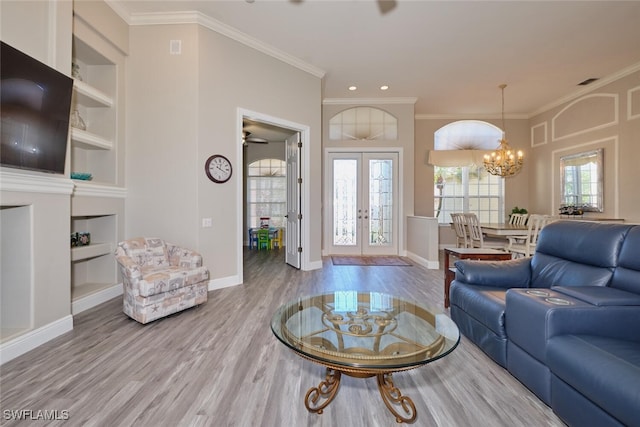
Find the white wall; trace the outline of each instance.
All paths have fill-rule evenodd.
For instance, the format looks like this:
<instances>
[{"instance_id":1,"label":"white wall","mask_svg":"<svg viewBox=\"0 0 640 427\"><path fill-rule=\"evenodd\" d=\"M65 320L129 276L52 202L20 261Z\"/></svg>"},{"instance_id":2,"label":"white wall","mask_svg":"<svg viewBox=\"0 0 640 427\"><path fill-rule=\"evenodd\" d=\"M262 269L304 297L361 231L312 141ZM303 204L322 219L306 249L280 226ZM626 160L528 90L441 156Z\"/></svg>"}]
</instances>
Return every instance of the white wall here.
<instances>
[{"instance_id":1,"label":"white wall","mask_svg":"<svg viewBox=\"0 0 640 427\"><path fill-rule=\"evenodd\" d=\"M250 110L309 127L310 145L304 148L316 159L320 157L321 84L320 79L197 24L138 26L131 28L128 98L128 121L129 125L126 168L128 195L126 235L155 235L195 249L202 253L214 281L230 282L242 277L241 265L238 260L242 244L242 187L237 180L242 180L241 134L238 125L238 109ZM229 158L234 168L234 174L229 182L218 185L208 180L204 172L204 162L211 154L222 154ZM302 220L320 223L320 163L310 165L310 217ZM320 230L311 227L308 249L311 262L320 262ZM182 40L182 55L170 55L169 48L170 40ZM201 218L212 218L214 227L200 228Z\"/></svg>"}]
</instances>

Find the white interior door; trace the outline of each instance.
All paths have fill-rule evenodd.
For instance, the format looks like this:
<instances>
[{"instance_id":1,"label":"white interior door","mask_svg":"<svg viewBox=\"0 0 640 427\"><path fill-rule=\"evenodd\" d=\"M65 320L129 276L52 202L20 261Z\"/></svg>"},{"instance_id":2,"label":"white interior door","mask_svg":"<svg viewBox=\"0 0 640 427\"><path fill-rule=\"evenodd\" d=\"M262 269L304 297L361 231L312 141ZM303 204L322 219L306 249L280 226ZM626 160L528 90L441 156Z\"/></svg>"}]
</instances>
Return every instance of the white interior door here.
<instances>
[{"instance_id":1,"label":"white interior door","mask_svg":"<svg viewBox=\"0 0 640 427\"><path fill-rule=\"evenodd\" d=\"M286 256L285 254L286 263L298 269L301 267L301 173L300 152L301 148L300 143L300 133L298 132L290 137L285 141L286 151L286 161L287 191L286 204L287 208L286 221L285 240Z\"/></svg>"},{"instance_id":2,"label":"white interior door","mask_svg":"<svg viewBox=\"0 0 640 427\"><path fill-rule=\"evenodd\" d=\"M327 199L328 208L325 212L330 216L330 227L326 236L327 250L332 254L367 255L398 255L398 153L355 152L351 153L333 152L328 154L326 165L327 188L330 195Z\"/></svg>"}]
</instances>

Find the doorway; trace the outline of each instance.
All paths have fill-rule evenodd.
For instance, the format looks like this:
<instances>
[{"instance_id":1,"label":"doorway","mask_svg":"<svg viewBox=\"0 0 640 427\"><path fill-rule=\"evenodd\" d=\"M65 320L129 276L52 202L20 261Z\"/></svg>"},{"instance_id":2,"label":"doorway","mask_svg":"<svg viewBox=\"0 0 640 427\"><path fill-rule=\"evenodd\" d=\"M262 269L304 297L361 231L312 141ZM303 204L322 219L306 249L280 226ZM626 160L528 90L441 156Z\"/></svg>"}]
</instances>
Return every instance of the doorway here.
<instances>
[{"instance_id":1,"label":"doorway","mask_svg":"<svg viewBox=\"0 0 640 427\"><path fill-rule=\"evenodd\" d=\"M331 254L356 255L398 255L398 234L399 208L398 175L399 156L397 152L329 152L325 164L325 184L327 193L325 213L328 217L325 233L326 250Z\"/></svg>"},{"instance_id":2,"label":"doorway","mask_svg":"<svg viewBox=\"0 0 640 427\"><path fill-rule=\"evenodd\" d=\"M307 161L306 157L302 157L302 145L298 143L304 138L308 138L308 128L255 112L239 110L242 155L244 170L239 199L242 204L243 217L240 234L242 243L240 248L250 243L251 236L248 223L247 208L248 192L261 190L246 188L249 181L248 164L263 159L279 159L286 163L286 174L282 178L286 185L286 213L283 211L278 225L284 237L278 247L286 252L284 259L287 264L299 269L304 267L301 253L298 249L302 247L304 235L301 222L302 212L304 208L303 199L304 192L300 178L303 168ZM238 256L242 264L242 249ZM269 187L264 189L267 193L274 188ZM260 181L260 178L252 177L253 181Z\"/></svg>"}]
</instances>

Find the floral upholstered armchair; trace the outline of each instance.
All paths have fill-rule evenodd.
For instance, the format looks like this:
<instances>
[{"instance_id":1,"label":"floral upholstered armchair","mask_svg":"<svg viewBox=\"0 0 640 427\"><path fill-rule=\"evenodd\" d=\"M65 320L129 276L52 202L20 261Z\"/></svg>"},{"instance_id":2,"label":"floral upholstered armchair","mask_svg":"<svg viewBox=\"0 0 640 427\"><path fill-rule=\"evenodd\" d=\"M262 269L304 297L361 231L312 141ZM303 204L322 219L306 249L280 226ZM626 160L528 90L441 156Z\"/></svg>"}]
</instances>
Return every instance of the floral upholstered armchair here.
<instances>
[{"instance_id":1,"label":"floral upholstered armchair","mask_svg":"<svg viewBox=\"0 0 640 427\"><path fill-rule=\"evenodd\" d=\"M201 254L172 244L158 238L149 238L139 237L119 243L115 253L122 277L124 290L123 301L123 310L125 314L139 322L144 324L160 318L203 303L207 301L209 272L202 264Z\"/></svg>"}]
</instances>

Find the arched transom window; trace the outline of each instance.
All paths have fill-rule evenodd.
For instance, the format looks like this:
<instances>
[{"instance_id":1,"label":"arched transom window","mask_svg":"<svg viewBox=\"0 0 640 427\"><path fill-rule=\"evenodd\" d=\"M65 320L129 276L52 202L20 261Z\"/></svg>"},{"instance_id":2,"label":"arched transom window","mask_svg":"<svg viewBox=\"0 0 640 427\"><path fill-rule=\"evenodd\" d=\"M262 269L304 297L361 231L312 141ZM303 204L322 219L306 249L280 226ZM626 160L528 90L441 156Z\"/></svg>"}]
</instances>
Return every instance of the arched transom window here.
<instances>
[{"instance_id":1,"label":"arched transom window","mask_svg":"<svg viewBox=\"0 0 640 427\"><path fill-rule=\"evenodd\" d=\"M487 122L471 120L452 122L434 132L434 144L435 152L433 157L434 171L434 216L438 218L438 223L447 224L451 222L450 214L455 212L476 213L481 223L504 222L504 179L487 173L482 164L482 155L485 150L495 150L503 134L501 129Z\"/></svg>"},{"instance_id":2,"label":"arched transom window","mask_svg":"<svg viewBox=\"0 0 640 427\"><path fill-rule=\"evenodd\" d=\"M359 106L347 109L337 114L330 119L329 124L329 136L330 140L397 140L398 122L396 117L385 111L374 107Z\"/></svg>"}]
</instances>

